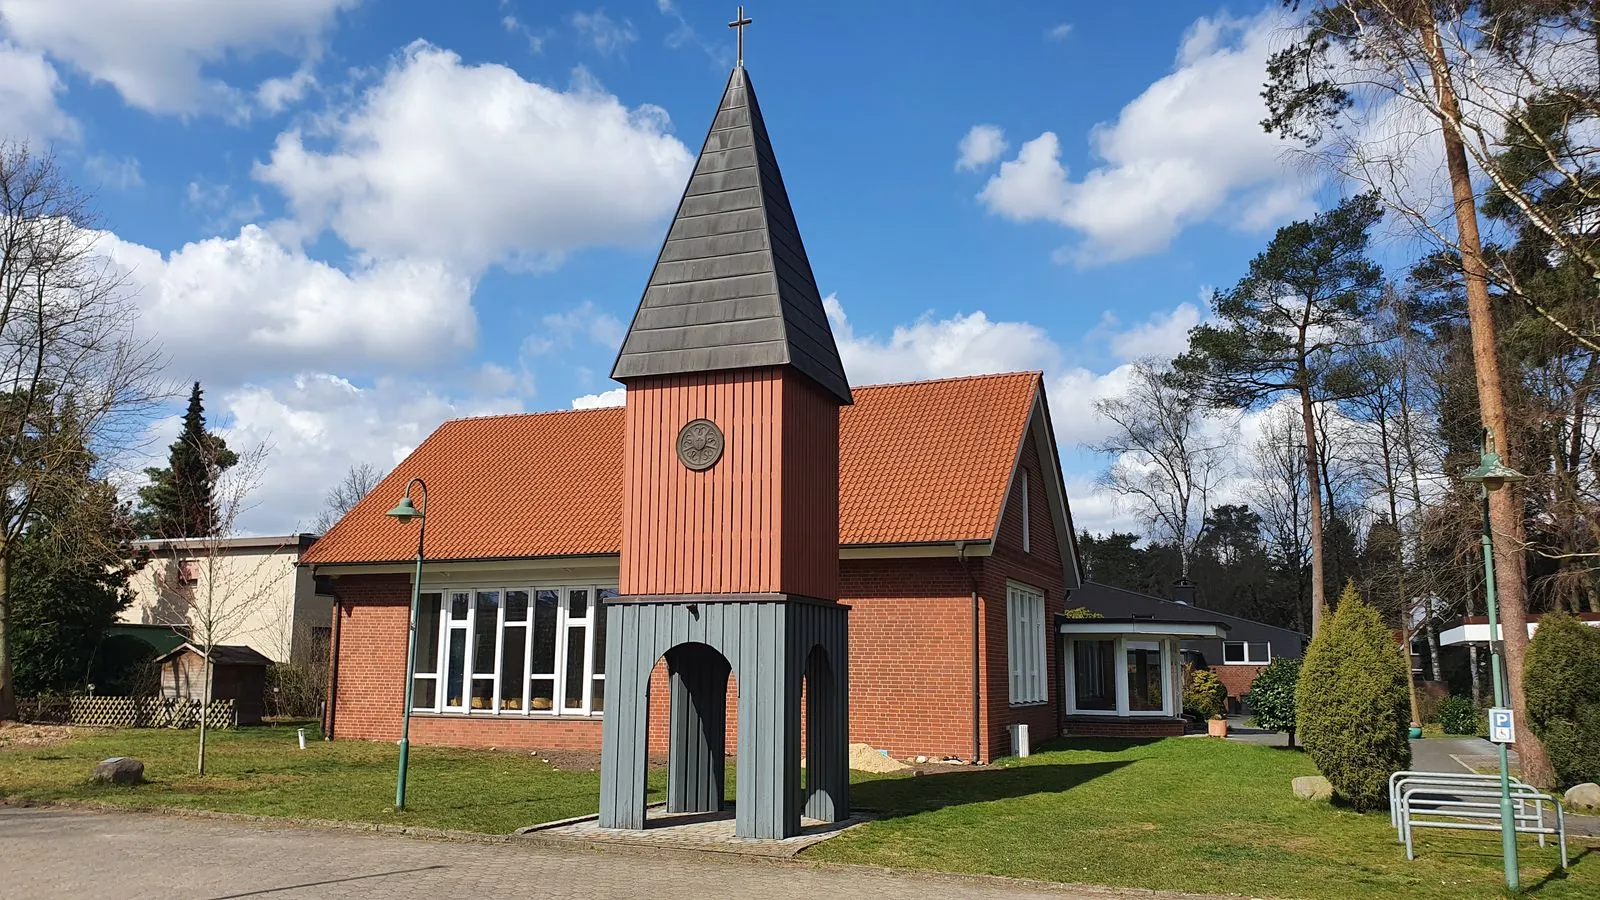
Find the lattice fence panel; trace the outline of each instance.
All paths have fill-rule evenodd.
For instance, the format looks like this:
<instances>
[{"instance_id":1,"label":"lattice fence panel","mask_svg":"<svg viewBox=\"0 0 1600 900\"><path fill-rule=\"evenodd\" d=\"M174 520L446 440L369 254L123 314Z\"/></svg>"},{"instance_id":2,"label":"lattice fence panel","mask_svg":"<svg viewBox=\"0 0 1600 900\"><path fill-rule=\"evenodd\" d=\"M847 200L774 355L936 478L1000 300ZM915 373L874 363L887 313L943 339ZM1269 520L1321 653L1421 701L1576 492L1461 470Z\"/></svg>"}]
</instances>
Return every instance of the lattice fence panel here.
<instances>
[{"instance_id":1,"label":"lattice fence panel","mask_svg":"<svg viewBox=\"0 0 1600 900\"><path fill-rule=\"evenodd\" d=\"M108 727L160 727L193 728L198 726L201 703L197 700L96 696L92 697L75 697L71 699L71 723L77 725ZM234 701L230 699L218 699L209 704L208 725L214 728L228 728L237 726L237 713Z\"/></svg>"}]
</instances>

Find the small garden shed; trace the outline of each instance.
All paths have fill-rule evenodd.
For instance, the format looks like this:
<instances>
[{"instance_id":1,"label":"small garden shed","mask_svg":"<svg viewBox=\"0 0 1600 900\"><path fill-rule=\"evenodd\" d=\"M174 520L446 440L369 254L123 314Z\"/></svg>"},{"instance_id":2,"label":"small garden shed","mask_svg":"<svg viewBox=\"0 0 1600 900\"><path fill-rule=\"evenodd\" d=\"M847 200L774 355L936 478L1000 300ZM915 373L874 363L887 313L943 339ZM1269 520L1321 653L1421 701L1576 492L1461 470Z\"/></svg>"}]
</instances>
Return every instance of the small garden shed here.
<instances>
[{"instance_id":1,"label":"small garden shed","mask_svg":"<svg viewBox=\"0 0 1600 900\"><path fill-rule=\"evenodd\" d=\"M233 700L239 725L259 724L264 714L266 671L272 660L250 647L239 645L220 645L213 648L211 654L212 675L211 700ZM187 642L156 659L161 675L160 693L163 699L202 701L205 693L205 655L201 648L192 643Z\"/></svg>"}]
</instances>

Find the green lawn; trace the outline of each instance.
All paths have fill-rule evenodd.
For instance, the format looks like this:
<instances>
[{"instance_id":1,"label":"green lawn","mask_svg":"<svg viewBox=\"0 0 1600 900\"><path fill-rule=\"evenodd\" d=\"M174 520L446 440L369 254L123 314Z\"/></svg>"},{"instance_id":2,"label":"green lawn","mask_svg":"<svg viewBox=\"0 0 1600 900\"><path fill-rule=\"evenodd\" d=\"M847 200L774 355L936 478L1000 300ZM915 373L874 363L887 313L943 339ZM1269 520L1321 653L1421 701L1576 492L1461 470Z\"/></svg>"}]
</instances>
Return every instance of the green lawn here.
<instances>
[{"instance_id":1,"label":"green lawn","mask_svg":"<svg viewBox=\"0 0 1600 900\"><path fill-rule=\"evenodd\" d=\"M1147 888L1305 898L1410 897L1492 897L1500 895L1499 843L1496 834L1422 833L1419 860L1407 863L1383 813L1365 814L1293 800L1289 779L1314 770L1300 752L1198 738L1146 742L1090 741L982 769L912 777L857 776L852 805L877 812L880 819L806 851L805 858ZM90 799L134 807L176 807L283 816L408 824L502 834L524 825L593 812L597 805L598 774L559 770L525 753L414 748L408 810L392 812L396 748L386 743L315 741L299 752L292 728L255 728L214 734L209 776L193 777L194 733L159 730L92 732L72 742L43 748L0 750L0 796L22 799ZM1554 852L1524 843L1523 880L1540 898L1600 897L1600 849L1574 842L1575 867L1559 876ZM95 762L111 755L133 755L145 761L150 783L136 788L93 787L85 779ZM661 772L650 773L653 792L663 787Z\"/></svg>"},{"instance_id":2,"label":"green lawn","mask_svg":"<svg viewBox=\"0 0 1600 900\"><path fill-rule=\"evenodd\" d=\"M308 750L298 751L293 727L260 727L211 732L207 777L193 776L196 732L153 729L93 732L69 743L35 749L0 751L0 796L21 799L87 799L135 807L174 807L277 816L402 824L503 834L519 827L595 811L600 784L597 773L561 771L526 753L412 747L406 811L393 812L397 753L394 743L308 740ZM89 785L86 778L98 760L117 755L134 756L145 763L148 784L132 788ZM663 786L658 773L652 773L651 789Z\"/></svg>"},{"instance_id":3,"label":"green lawn","mask_svg":"<svg viewBox=\"0 0 1600 900\"><path fill-rule=\"evenodd\" d=\"M1344 898L1390 896L1454 898L1501 896L1500 838L1494 833L1421 832L1418 860L1408 863L1384 812L1364 814L1292 798L1290 779L1316 771L1302 752L1200 738L1175 738L1142 744L1119 741L1085 741L1020 760L1002 761L999 770L874 781L855 785L852 805L876 811L883 819L808 850L807 858L1157 889L1311 898ZM1562 877L1554 850L1541 850L1523 840L1522 881L1542 898L1600 897L1600 850L1573 845L1574 867Z\"/></svg>"}]
</instances>

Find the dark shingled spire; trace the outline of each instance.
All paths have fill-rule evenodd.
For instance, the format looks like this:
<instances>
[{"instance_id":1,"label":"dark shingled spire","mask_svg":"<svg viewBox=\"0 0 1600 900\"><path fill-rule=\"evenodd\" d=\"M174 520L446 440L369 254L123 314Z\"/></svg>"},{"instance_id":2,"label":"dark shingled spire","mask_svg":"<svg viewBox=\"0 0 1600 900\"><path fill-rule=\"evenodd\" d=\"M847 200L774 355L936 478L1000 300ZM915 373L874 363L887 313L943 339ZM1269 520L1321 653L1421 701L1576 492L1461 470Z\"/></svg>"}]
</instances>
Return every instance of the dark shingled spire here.
<instances>
[{"instance_id":1,"label":"dark shingled spire","mask_svg":"<svg viewBox=\"0 0 1600 900\"><path fill-rule=\"evenodd\" d=\"M641 302L610 376L620 381L649 376L786 365L806 375L846 405L852 402L850 390L749 77L742 65L733 72Z\"/></svg>"}]
</instances>

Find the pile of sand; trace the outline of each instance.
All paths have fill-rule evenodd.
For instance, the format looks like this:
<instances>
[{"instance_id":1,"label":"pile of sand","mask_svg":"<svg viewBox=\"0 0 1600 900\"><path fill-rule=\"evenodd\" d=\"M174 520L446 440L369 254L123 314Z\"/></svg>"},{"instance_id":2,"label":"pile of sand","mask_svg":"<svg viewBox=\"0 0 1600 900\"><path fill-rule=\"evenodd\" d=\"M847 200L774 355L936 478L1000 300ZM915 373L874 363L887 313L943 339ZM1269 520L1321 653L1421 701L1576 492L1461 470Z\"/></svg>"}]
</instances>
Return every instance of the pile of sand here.
<instances>
[{"instance_id":1,"label":"pile of sand","mask_svg":"<svg viewBox=\"0 0 1600 900\"><path fill-rule=\"evenodd\" d=\"M854 770L878 773L889 773L905 770L910 767L864 743L853 743L849 745L850 755L849 767Z\"/></svg>"}]
</instances>

